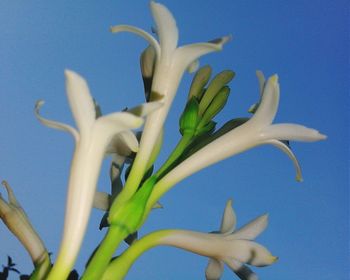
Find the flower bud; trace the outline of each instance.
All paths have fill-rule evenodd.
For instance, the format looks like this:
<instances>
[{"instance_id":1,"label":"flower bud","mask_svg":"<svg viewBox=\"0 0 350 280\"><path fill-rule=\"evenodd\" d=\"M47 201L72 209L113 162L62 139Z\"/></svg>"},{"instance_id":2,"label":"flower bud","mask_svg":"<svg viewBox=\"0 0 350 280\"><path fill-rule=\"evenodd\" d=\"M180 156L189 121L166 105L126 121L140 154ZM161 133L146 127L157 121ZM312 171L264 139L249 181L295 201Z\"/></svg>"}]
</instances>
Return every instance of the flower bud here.
<instances>
[{"instance_id":1,"label":"flower bud","mask_svg":"<svg viewBox=\"0 0 350 280\"><path fill-rule=\"evenodd\" d=\"M232 80L235 75L234 71L226 70L220 73L213 78L203 96L200 101L199 108L199 115L203 115L203 114L207 109L210 104L214 98L223 87Z\"/></svg>"},{"instance_id":2,"label":"flower bud","mask_svg":"<svg viewBox=\"0 0 350 280\"><path fill-rule=\"evenodd\" d=\"M196 98L192 97L187 103L187 104L180 118L179 124L180 126L180 132L182 135L187 134L191 134L193 135L195 133L198 122L198 102Z\"/></svg>"},{"instance_id":3,"label":"flower bud","mask_svg":"<svg viewBox=\"0 0 350 280\"><path fill-rule=\"evenodd\" d=\"M206 85L210 78L212 70L210 66L206 65L198 70L193 79L190 89L188 98L189 100L193 97L196 97L199 101L204 91L205 84Z\"/></svg>"}]
</instances>

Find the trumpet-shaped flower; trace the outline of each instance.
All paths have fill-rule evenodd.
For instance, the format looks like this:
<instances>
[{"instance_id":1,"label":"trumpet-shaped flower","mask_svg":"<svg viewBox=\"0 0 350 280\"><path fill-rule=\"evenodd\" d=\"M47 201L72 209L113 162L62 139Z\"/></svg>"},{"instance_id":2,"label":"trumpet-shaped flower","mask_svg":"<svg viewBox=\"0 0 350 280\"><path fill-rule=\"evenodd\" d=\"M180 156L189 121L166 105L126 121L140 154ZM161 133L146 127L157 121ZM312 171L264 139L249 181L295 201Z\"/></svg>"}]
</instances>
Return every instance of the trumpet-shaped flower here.
<instances>
[{"instance_id":1,"label":"trumpet-shaped flower","mask_svg":"<svg viewBox=\"0 0 350 280\"><path fill-rule=\"evenodd\" d=\"M72 134L75 140L75 149L71 166L68 188L63 237L61 243L60 250L55 264L49 275L48 279L65 279L73 266L81 245L83 239L90 214L96 190L96 185L102 161L106 152L111 152L112 142L121 137L126 137L129 139L135 137L129 130L140 127L143 123L143 116L149 113L159 107L160 103L149 103L125 112L118 112L98 117L96 113L95 105L86 82L81 76L74 72L65 70L67 95L70 107L77 126L78 130L66 124L46 119L39 114L39 110L44 101L39 101L36 106L35 111L36 116L41 123L50 127L66 131ZM131 149L136 147L136 139L127 142L132 144Z\"/></svg>"},{"instance_id":2,"label":"trumpet-shaped flower","mask_svg":"<svg viewBox=\"0 0 350 280\"><path fill-rule=\"evenodd\" d=\"M45 275L50 266L50 262L48 253L43 242L40 237L35 230L29 220L25 212L17 200L11 188L7 182L3 181L2 183L6 189L8 196L8 202L5 201L0 194L0 217L8 228L24 246L29 254L35 267L38 269L36 273L42 277Z\"/></svg>"},{"instance_id":3,"label":"trumpet-shaped flower","mask_svg":"<svg viewBox=\"0 0 350 280\"><path fill-rule=\"evenodd\" d=\"M164 106L146 119L144 132L140 142L140 149L136 159L127 184L131 189L136 190L145 170L158 137L176 92L184 71L190 67L200 57L211 52L221 50L224 44L229 40L229 36L214 40L210 42L193 44L177 47L178 41L178 30L175 20L169 10L164 6L155 2L151 1L150 6L156 26L156 30L159 40L158 41L151 35L143 30L133 26L125 25L112 26L111 31L115 33L125 31L135 33L147 40L153 48L155 53L155 59L154 70L152 63L152 84L150 96L151 101L157 100L161 98L164 102Z\"/></svg>"},{"instance_id":4,"label":"trumpet-shaped flower","mask_svg":"<svg viewBox=\"0 0 350 280\"><path fill-rule=\"evenodd\" d=\"M137 241L117 259L113 261L106 271L102 279L122 279L134 261L144 252L153 247L163 245L171 246L186 250L202 256L206 256L211 258L206 273L207 280L220 279L224 262L242 279L251 280L256 279L254 274L245 264L256 266L265 266L273 264L277 259L263 246L253 241L267 226L267 215L262 215L238 230L235 231L236 217L231 205L231 201L227 201L225 210L221 225L221 232L209 233L205 233L183 230L163 230L154 232L144 237Z\"/></svg>"},{"instance_id":5,"label":"trumpet-shaped flower","mask_svg":"<svg viewBox=\"0 0 350 280\"><path fill-rule=\"evenodd\" d=\"M245 243L246 241L255 239L260 233L264 231L268 223L268 215L262 215L238 230L235 230L236 224L236 215L232 208L232 202L230 199L226 205L222 219L219 234L229 235L232 240L236 240ZM220 279L223 272L224 262L235 272L240 279L245 280L253 280L258 279L255 273L252 272L249 267L242 263L242 258L240 262L240 256L235 258L226 258L222 259L214 258L210 258L206 271L206 280L215 280ZM250 262L255 264L257 266L261 266L273 263L277 258L269 256L265 261L258 263L259 262L253 262L251 257ZM236 252L236 254L244 256L247 252ZM256 257L254 251L251 251L252 257ZM240 250L245 250L246 246L242 246Z\"/></svg>"},{"instance_id":6,"label":"trumpet-shaped flower","mask_svg":"<svg viewBox=\"0 0 350 280\"><path fill-rule=\"evenodd\" d=\"M297 170L297 179L301 181L300 168L291 150L281 140L291 140L309 142L322 140L327 137L321 134L316 130L301 125L285 123L277 124L272 124L278 108L279 100L279 87L277 75L270 77L263 87L263 91L260 103L253 117L241 125L214 140L196 152L177 166L171 171L161 180L156 185L149 201L149 207L176 183L190 175L212 164L260 145L267 144L271 144L279 148L286 153L293 160Z\"/></svg>"}]
</instances>

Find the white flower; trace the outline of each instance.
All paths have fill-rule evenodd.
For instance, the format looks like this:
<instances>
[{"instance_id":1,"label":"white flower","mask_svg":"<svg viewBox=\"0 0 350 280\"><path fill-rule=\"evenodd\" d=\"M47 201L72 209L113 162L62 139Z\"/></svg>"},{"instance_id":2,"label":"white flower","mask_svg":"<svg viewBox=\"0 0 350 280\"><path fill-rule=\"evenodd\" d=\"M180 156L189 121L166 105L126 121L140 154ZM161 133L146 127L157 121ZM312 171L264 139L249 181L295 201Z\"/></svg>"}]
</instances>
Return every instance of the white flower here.
<instances>
[{"instance_id":1,"label":"white flower","mask_svg":"<svg viewBox=\"0 0 350 280\"><path fill-rule=\"evenodd\" d=\"M268 215L263 215L259 217L243 227L235 231L236 223L236 216L232 208L232 202L233 201L229 200L226 205L223 216L220 228L220 233L225 235L229 235L231 240L235 240L243 242L254 239L267 227L268 219ZM240 279L245 280L254 280L258 279L255 273L252 272L249 267L244 264L237 258L227 258L223 259L213 258L210 259L206 270L206 280L213 280L220 279L223 272L224 263L226 263L237 275ZM268 265L278 259L274 257L268 257L267 261L263 262L253 262L251 259L251 264L255 263L256 266ZM240 254L244 255L247 253L242 251ZM247 247L242 245L242 250ZM247 261L243 261L243 263L248 263Z\"/></svg>"},{"instance_id":2,"label":"white flower","mask_svg":"<svg viewBox=\"0 0 350 280\"><path fill-rule=\"evenodd\" d=\"M37 269L37 274L43 277L46 273L50 266L50 261L48 253L42 240L33 227L30 221L25 212L17 200L11 188L7 182L3 181L2 183L6 189L8 198L8 202L4 200L0 193L0 218L26 249L30 256L34 265Z\"/></svg>"},{"instance_id":3,"label":"white flower","mask_svg":"<svg viewBox=\"0 0 350 280\"><path fill-rule=\"evenodd\" d=\"M159 38L159 42L151 35L143 30L133 26L125 25L120 25L110 28L113 33L125 31L135 33L147 40L154 49L156 56L152 84L150 100L159 100L161 97L164 102L164 106L159 110L147 117L143 134L141 139L139 152L134 163L134 167L129 176L127 184L132 189L131 193L136 190L145 170L158 137L178 87L184 71L192 65L201 56L211 52L221 50L224 43L228 41L230 37L225 37L205 43L199 43L178 47L178 30L175 20L169 10L164 6L155 2L151 1L150 6L155 21L157 34Z\"/></svg>"},{"instance_id":4,"label":"white flower","mask_svg":"<svg viewBox=\"0 0 350 280\"><path fill-rule=\"evenodd\" d=\"M161 180L156 185L149 201L149 207L158 200L167 191L176 183L190 175L212 164L260 145L267 144L272 144L284 151L293 161L297 170L297 179L301 180L300 170L299 166L291 150L283 143L279 140L289 140L309 142L323 140L327 136L320 134L316 129L311 129L301 125L285 123L277 124L272 124L278 108L279 100L279 87L277 75L274 75L265 83L262 96L261 101L253 117L243 124L216 139L192 155L181 163L171 171Z\"/></svg>"},{"instance_id":5,"label":"white flower","mask_svg":"<svg viewBox=\"0 0 350 280\"><path fill-rule=\"evenodd\" d=\"M159 107L160 103L150 103L131 110L127 112L118 112L99 117L97 117L96 112L95 105L87 84L85 80L75 72L65 70L67 95L70 107L77 126L78 130L68 125L43 118L38 112L44 101L38 101L35 109L35 113L39 121L45 125L54 128L66 131L72 134L75 140L75 149L70 171L63 237L61 243L61 247L55 265L51 271L48 279L65 279L73 266L81 245L83 239L90 214L96 190L96 185L98 178L102 161L106 152L111 148L110 143L118 137L127 137L128 139L135 137L129 130L140 127L143 123L143 118L140 117ZM135 148L135 141L127 142L132 144L131 148Z\"/></svg>"}]
</instances>

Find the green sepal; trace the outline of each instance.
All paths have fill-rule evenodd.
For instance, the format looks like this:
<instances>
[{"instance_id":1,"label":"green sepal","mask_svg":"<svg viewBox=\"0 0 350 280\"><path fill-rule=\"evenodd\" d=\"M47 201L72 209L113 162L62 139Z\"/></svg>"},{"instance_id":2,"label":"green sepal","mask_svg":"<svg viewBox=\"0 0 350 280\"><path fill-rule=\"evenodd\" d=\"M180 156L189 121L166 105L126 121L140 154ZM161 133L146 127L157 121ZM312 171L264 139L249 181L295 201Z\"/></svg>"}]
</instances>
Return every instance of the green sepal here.
<instances>
[{"instance_id":1,"label":"green sepal","mask_svg":"<svg viewBox=\"0 0 350 280\"><path fill-rule=\"evenodd\" d=\"M214 98L222 88L234 78L235 74L233 71L229 70L224 70L217 75L213 78L203 96L200 101L199 106L199 115L203 115L203 114L207 109L210 104Z\"/></svg>"},{"instance_id":2,"label":"green sepal","mask_svg":"<svg viewBox=\"0 0 350 280\"><path fill-rule=\"evenodd\" d=\"M209 135L215 130L216 122L212 121L208 121L205 126L200 127L198 126L196 130L195 135L197 137L201 137L205 135Z\"/></svg>"},{"instance_id":3,"label":"green sepal","mask_svg":"<svg viewBox=\"0 0 350 280\"><path fill-rule=\"evenodd\" d=\"M197 129L201 129L204 126L216 116L224 107L225 106L228 99L230 93L230 89L228 86L224 86L217 94L212 101L205 112L204 113L198 125Z\"/></svg>"},{"instance_id":4,"label":"green sepal","mask_svg":"<svg viewBox=\"0 0 350 280\"><path fill-rule=\"evenodd\" d=\"M193 135L195 132L198 122L198 107L199 105L197 100L196 97L192 97L187 103L185 108L181 116L179 121L180 131L181 135L187 134L188 135Z\"/></svg>"},{"instance_id":5,"label":"green sepal","mask_svg":"<svg viewBox=\"0 0 350 280\"><path fill-rule=\"evenodd\" d=\"M201 67L196 73L192 81L188 97L189 101L192 97L196 97L199 101L204 91L205 86L209 80L212 72L212 68L208 65L204 65L206 66Z\"/></svg>"}]
</instances>

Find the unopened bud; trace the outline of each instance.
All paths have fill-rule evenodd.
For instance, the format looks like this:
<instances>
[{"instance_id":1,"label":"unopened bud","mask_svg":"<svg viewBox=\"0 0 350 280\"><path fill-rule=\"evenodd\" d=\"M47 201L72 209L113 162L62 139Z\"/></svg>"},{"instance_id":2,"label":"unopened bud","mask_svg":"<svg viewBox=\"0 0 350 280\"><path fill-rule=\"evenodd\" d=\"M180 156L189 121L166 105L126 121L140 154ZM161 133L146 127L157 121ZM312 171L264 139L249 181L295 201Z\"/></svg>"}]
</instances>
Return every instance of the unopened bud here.
<instances>
[{"instance_id":1,"label":"unopened bud","mask_svg":"<svg viewBox=\"0 0 350 280\"><path fill-rule=\"evenodd\" d=\"M208 65L207 65L200 68L195 75L192 81L192 83L190 89L188 98L189 100L193 97L196 97L199 101L204 90L204 88L210 78L212 70L210 66Z\"/></svg>"},{"instance_id":2,"label":"unopened bud","mask_svg":"<svg viewBox=\"0 0 350 280\"><path fill-rule=\"evenodd\" d=\"M198 123L198 102L196 98L192 97L187 103L185 108L180 118L179 124L180 126L180 132L182 135L187 134L194 134Z\"/></svg>"}]
</instances>

